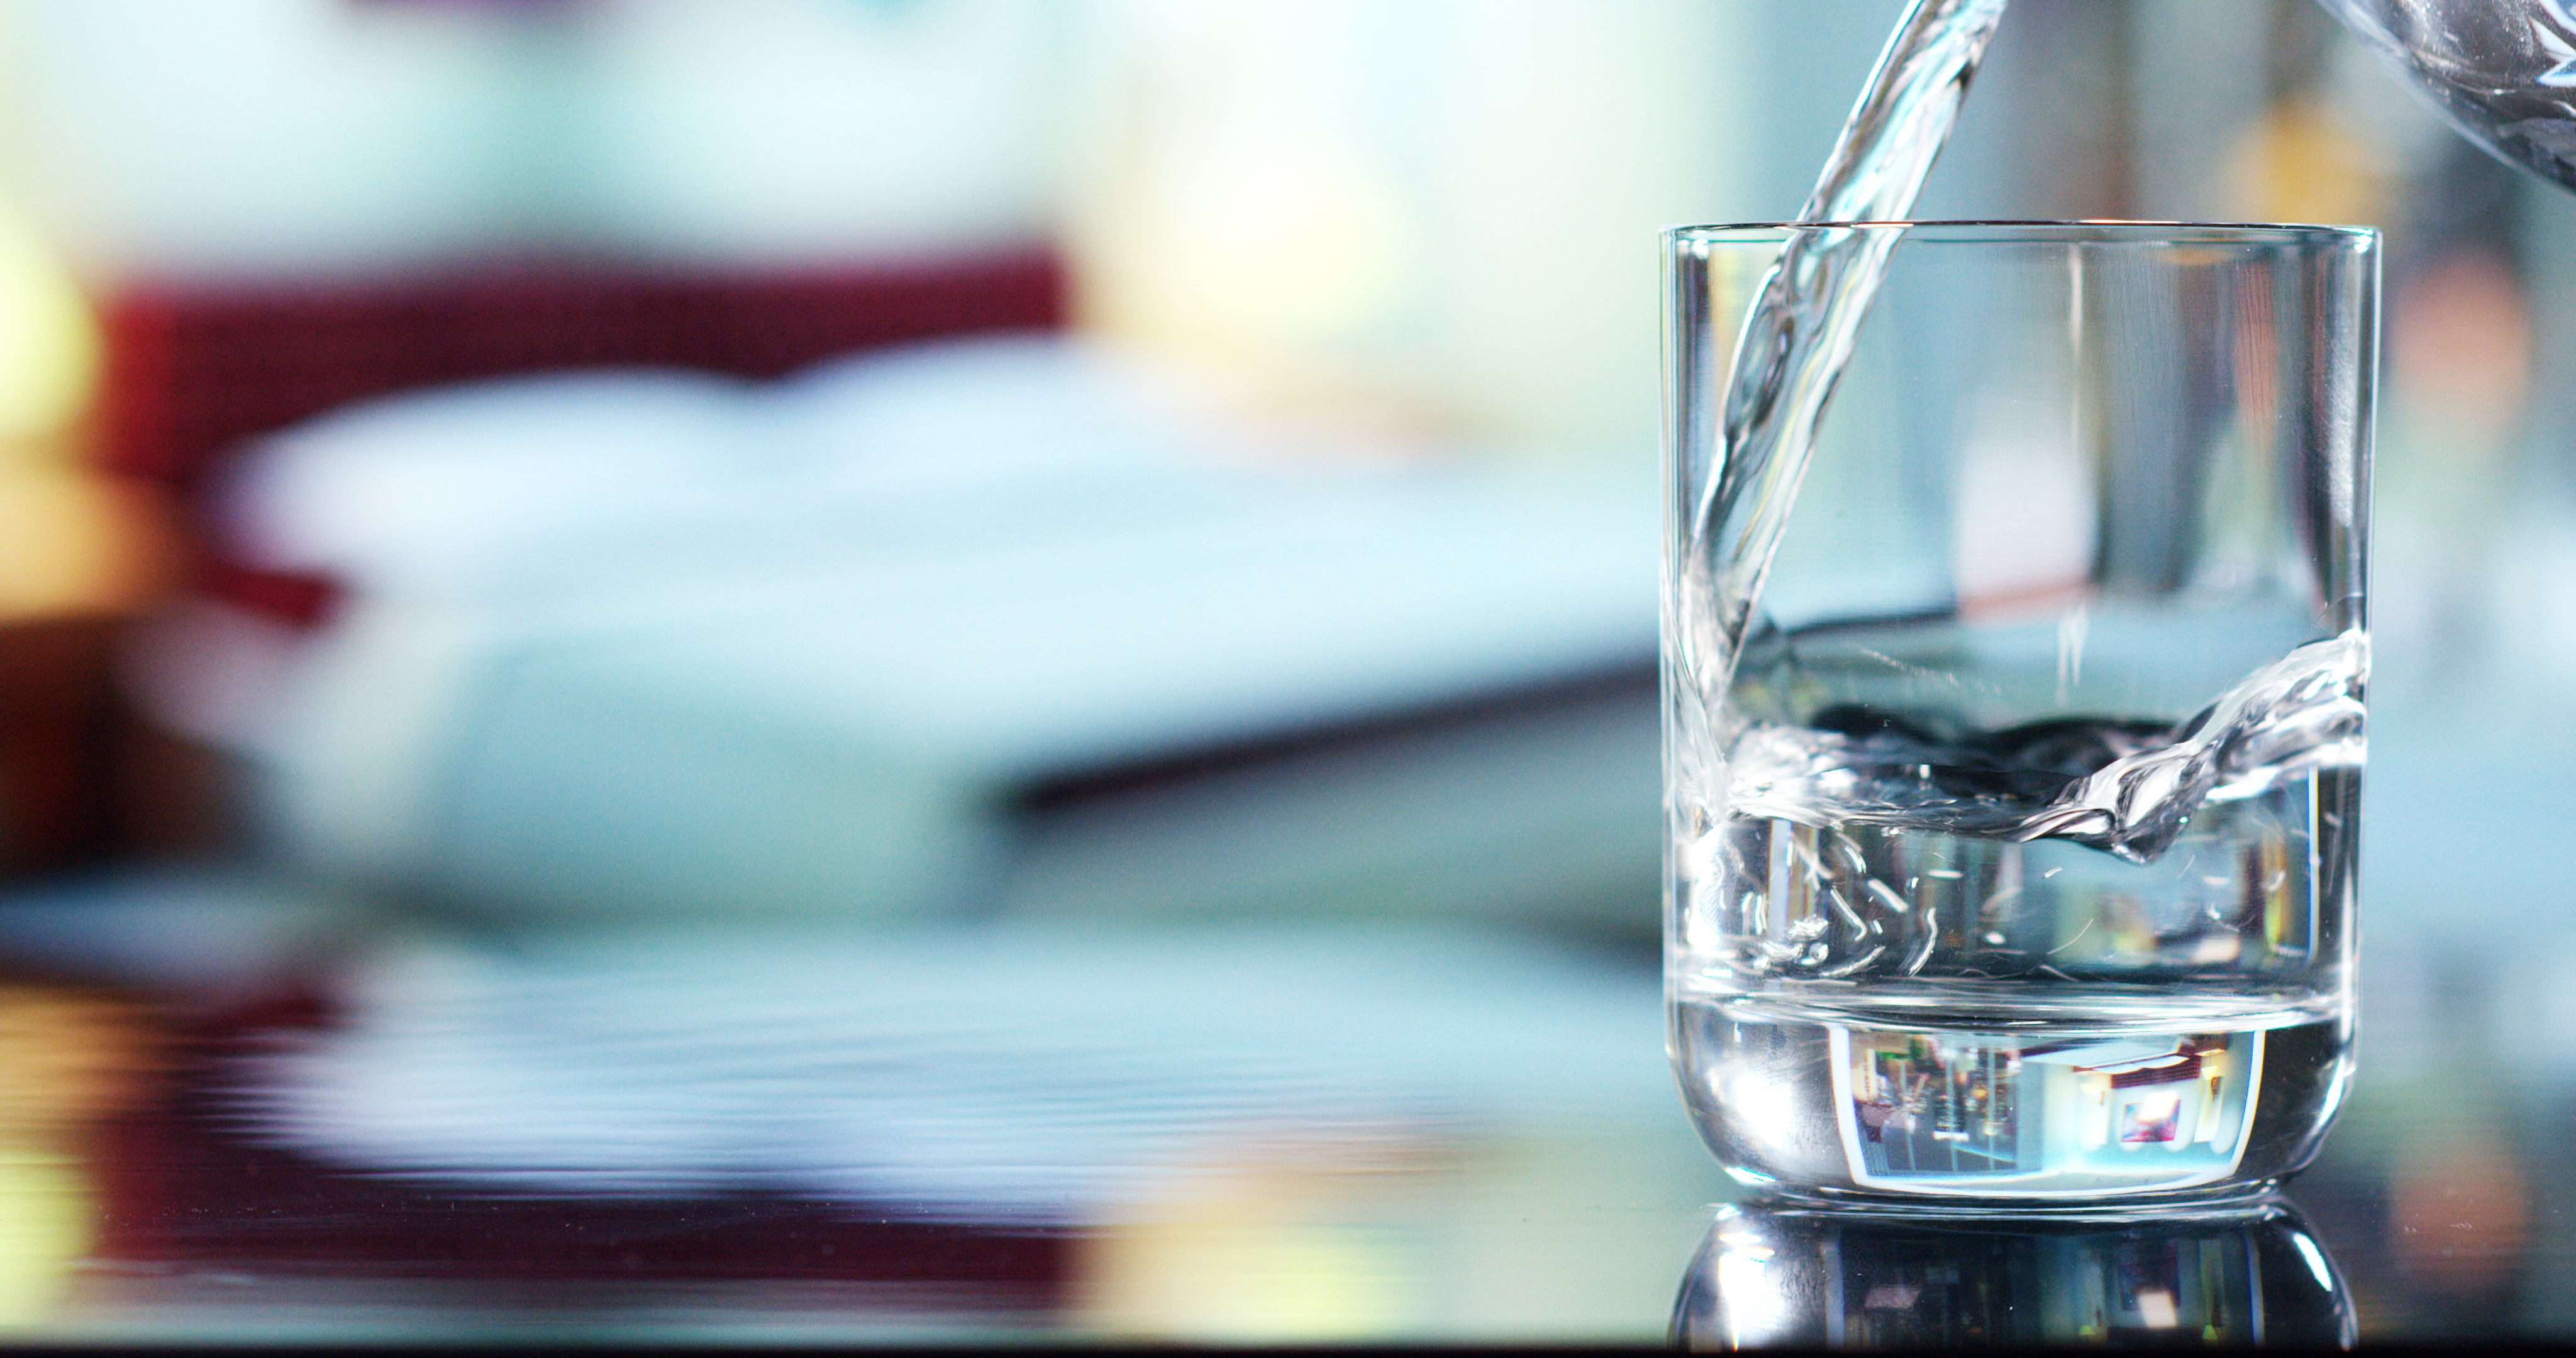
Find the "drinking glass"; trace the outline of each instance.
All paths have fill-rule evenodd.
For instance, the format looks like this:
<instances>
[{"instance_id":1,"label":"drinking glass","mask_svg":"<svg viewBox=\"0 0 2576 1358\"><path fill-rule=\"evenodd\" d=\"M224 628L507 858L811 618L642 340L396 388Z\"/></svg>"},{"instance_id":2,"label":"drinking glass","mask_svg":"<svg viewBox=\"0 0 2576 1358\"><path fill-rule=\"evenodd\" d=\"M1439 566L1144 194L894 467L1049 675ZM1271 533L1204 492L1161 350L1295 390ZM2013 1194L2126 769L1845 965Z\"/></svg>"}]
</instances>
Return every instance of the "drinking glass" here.
<instances>
[{"instance_id":1,"label":"drinking glass","mask_svg":"<svg viewBox=\"0 0 2576 1358\"><path fill-rule=\"evenodd\" d=\"M2354 987L2354 885L2367 650L2364 595L2379 269L2375 232L2337 227L2126 223L1923 223L1682 228L1666 234L1668 399L1665 649L1669 1040L1683 1094L1709 1147L1739 1180L1828 1197L2019 1202L2251 1193L2314 1156L2350 1078ZM1786 249L1843 245L1882 232L1885 263L1739 641L1696 613L1712 550L1703 522L1729 411L1766 394L1730 390L1746 321Z\"/></svg>"}]
</instances>

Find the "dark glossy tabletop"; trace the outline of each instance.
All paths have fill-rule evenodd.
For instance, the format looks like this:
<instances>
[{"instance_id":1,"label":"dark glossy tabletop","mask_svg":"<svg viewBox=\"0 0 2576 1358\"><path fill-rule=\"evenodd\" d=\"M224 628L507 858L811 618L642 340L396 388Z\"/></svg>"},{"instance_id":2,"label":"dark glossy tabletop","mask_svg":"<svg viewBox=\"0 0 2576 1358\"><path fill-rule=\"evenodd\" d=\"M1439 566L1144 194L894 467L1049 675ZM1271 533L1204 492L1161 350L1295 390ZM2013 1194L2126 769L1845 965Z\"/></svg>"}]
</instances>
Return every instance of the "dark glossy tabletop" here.
<instances>
[{"instance_id":1,"label":"dark glossy tabletop","mask_svg":"<svg viewBox=\"0 0 2576 1358\"><path fill-rule=\"evenodd\" d=\"M154 1340L581 1338L865 1342L1159 1339L1665 1342L1676 1321L1691 1342L2101 1337L2104 1325L2270 1340L2550 1332L2569 1325L2566 1176L2547 1149L2566 1103L2480 1032L2482 980L2393 963L2375 969L2365 1075L2326 1157L2271 1218L2143 1227L1799 1223L1724 1204L1739 1195L1692 1141L1661 1064L1655 959L1631 945L1467 928L1014 925L890 933L720 925L536 938L417 921L253 916L191 928L205 956L168 956L93 928L91 950L125 957L121 985L64 980L60 939L20 925L18 980L0 992L0 1320L16 1338ZM1753 1315L1764 1260L1787 1299ZM1726 1270L1743 1268L1731 1316L1711 1311Z\"/></svg>"}]
</instances>

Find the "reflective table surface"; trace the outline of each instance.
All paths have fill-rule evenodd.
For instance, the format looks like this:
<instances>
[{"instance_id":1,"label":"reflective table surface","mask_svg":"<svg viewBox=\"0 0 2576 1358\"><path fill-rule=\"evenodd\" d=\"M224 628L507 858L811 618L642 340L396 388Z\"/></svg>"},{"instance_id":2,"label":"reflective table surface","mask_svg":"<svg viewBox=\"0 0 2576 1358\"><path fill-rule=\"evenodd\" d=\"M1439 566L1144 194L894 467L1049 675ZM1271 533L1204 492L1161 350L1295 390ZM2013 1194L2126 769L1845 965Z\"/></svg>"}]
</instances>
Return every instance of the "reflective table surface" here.
<instances>
[{"instance_id":1,"label":"reflective table surface","mask_svg":"<svg viewBox=\"0 0 2576 1358\"><path fill-rule=\"evenodd\" d=\"M2391 956L2372 966L2363 1078L2325 1159L2279 1203L2237 1216L2038 1222L1822 1217L1749 1201L1698 1149L1662 1065L1658 961L1640 941L1474 926L1010 923L871 932L739 923L536 933L295 903L237 880L179 876L1 913L0 1322L15 1339L153 1341L578 1339L867 1343L1165 1340L1872 1344L2007 1339L2316 1342L2576 1331L2568 1179L2553 1148L2570 1115L2548 1012L2526 1011L2531 1048L2497 1041L2504 968L2453 974Z\"/></svg>"}]
</instances>

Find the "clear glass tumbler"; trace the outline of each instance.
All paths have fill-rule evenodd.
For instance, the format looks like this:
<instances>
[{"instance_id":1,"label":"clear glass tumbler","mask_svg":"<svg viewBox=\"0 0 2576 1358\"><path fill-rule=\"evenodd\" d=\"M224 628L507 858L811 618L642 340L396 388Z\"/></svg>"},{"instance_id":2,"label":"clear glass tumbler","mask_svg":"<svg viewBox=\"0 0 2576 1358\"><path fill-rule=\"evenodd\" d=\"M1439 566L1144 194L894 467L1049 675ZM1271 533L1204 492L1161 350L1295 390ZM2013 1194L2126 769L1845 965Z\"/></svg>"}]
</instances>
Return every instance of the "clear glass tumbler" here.
<instances>
[{"instance_id":1,"label":"clear glass tumbler","mask_svg":"<svg viewBox=\"0 0 2576 1358\"><path fill-rule=\"evenodd\" d=\"M1826 1197L2008 1201L2217 1196L2278 1181L2313 1158L2349 1080L2354 991L2354 884L2368 652L2363 599L2379 274L2375 232L2310 226L1925 223L1684 228L1666 235L1669 324L1665 645L1669 1038L1683 1094L1710 1148L1738 1179ZM1814 443L1740 638L1703 616L1713 552L1705 508L1722 465L1737 347L1772 269L1800 236L1819 249L1874 240L1886 267Z\"/></svg>"}]
</instances>

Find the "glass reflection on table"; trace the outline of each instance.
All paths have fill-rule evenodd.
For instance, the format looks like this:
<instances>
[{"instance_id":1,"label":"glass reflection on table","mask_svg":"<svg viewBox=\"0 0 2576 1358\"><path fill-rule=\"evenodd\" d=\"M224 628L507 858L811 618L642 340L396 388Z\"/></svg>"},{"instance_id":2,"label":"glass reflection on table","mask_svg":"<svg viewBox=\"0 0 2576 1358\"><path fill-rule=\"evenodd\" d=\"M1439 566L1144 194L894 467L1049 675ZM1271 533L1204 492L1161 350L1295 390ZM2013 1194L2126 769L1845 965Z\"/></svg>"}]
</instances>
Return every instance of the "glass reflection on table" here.
<instances>
[{"instance_id":1,"label":"glass reflection on table","mask_svg":"<svg viewBox=\"0 0 2576 1358\"><path fill-rule=\"evenodd\" d=\"M2355 1314L2333 1264L2295 1209L2277 1198L2216 1209L2038 1215L1894 1213L1761 1200L1722 1209L1683 1282L1672 1323L1676 1345L1694 1350L1778 1347L1875 1348L1918 1345L2253 1345L2350 1347L2355 1342Z\"/></svg>"}]
</instances>

